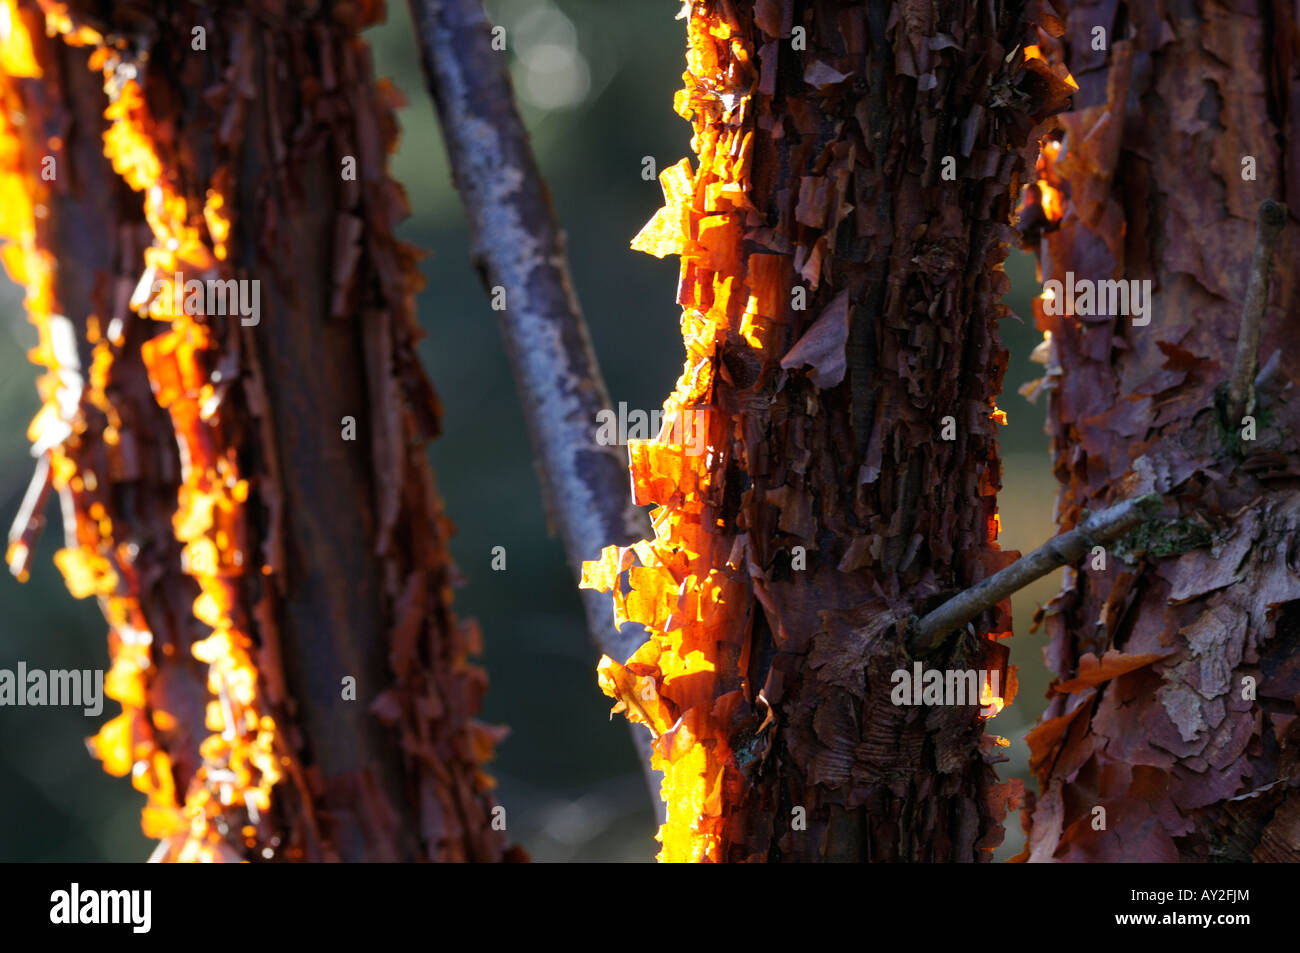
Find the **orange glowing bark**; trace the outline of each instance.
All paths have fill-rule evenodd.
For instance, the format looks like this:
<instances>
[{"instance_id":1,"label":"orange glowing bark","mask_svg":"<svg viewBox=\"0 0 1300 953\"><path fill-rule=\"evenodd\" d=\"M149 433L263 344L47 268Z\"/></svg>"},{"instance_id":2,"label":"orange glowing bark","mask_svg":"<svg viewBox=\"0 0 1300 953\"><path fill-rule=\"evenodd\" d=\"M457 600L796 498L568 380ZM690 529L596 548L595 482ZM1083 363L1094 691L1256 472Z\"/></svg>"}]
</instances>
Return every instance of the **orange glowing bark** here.
<instances>
[{"instance_id":1,"label":"orange glowing bark","mask_svg":"<svg viewBox=\"0 0 1300 953\"><path fill-rule=\"evenodd\" d=\"M686 159L661 174L666 203L632 244L653 255L680 254L685 370L665 405L668 421L659 439L630 446L635 502L653 505L654 540L608 550L588 567L584 584L614 591L616 619L645 623L652 636L629 660L601 660L600 686L655 736L655 766L664 769L663 861L806 860L987 860L1016 791L998 783L989 762L998 760L974 705L927 710L890 703L891 672L911 665L903 636L907 618L1008 563L996 543L996 397L1005 359L995 336L1013 197L1034 160L1037 124L1064 106L1069 87L1041 60L1024 60L1030 21L1003 12L991 26L973 4L949 9L830 0L809 3L689 2L687 69L675 109L693 122L697 170ZM928 665L1005 671L1005 606ZM691 457L689 430L676 420L704 428L706 452ZM980 697L999 708L989 683Z\"/></svg>"},{"instance_id":2,"label":"orange glowing bark","mask_svg":"<svg viewBox=\"0 0 1300 953\"><path fill-rule=\"evenodd\" d=\"M40 331L43 407L29 434L41 459L34 491L11 536L8 564L23 575L47 482L63 498L68 546L55 557L75 596L97 595L110 625L107 694L124 708L89 743L110 774L128 774L148 798L141 823L166 860L307 859L500 860L508 853L492 818L491 779L482 771L498 733L474 721L486 679L466 658L477 650L477 631L451 615L445 519L421 445L437 431L438 406L415 358L415 256L391 234L406 205L384 166L395 141L394 90L372 79L367 49L356 34L380 9L305 15L272 5L193 5L186 13L132 6L103 23L79 4L4 0L8 29L0 32L0 190L5 266L26 289L29 315ZM234 310L226 288L257 289L258 314ZM341 415L353 416L363 437L353 444L339 438ZM294 86L276 78L280 63L294 63ZM203 287L219 280L223 297L203 297ZM191 48L194 27L205 29L204 49ZM59 172L41 178L46 155ZM339 174L346 156L356 176Z\"/></svg>"}]
</instances>

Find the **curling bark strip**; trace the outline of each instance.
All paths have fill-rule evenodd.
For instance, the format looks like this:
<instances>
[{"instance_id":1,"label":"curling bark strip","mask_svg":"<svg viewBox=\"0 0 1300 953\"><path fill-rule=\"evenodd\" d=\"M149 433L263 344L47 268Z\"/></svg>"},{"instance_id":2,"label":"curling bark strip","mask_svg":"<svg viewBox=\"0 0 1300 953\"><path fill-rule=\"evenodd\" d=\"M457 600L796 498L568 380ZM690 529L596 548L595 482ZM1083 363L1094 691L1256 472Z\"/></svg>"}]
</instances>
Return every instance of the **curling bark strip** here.
<instances>
[{"instance_id":1,"label":"curling bark strip","mask_svg":"<svg viewBox=\"0 0 1300 953\"><path fill-rule=\"evenodd\" d=\"M1064 107L1070 87L1041 60L1026 61L1021 50L1037 12L981 5L705 0L688 4L688 67L675 110L693 123L698 170L686 159L661 173L667 203L632 244L652 254L681 256L679 290L687 363L664 412L670 422L689 411L708 428L707 453L694 457L670 435L630 446L635 500L653 505L654 540L608 549L585 569L584 585L614 593L616 619L641 622L652 634L629 660L602 659L599 683L629 718L649 726L665 781L661 860L988 860L1017 787L999 783L989 762L1000 760L974 706L925 709L894 706L890 700L891 672L909 666L905 620L999 570L1014 556L997 547L995 401L1006 360L996 336L1012 201L1034 161L1038 124ZM1004 602L931 665L1004 670L1010 611Z\"/></svg>"},{"instance_id":2,"label":"curling bark strip","mask_svg":"<svg viewBox=\"0 0 1300 953\"><path fill-rule=\"evenodd\" d=\"M1073 111L1060 117L1039 169L1047 213L1025 215L1025 242L1037 254L1043 280L1151 280L1155 294L1150 324L1135 326L1125 315L1076 316L1068 301L1059 315L1036 306L1047 372L1037 390L1046 391L1063 531L1119 498L1156 491L1168 500L1164 514L1067 574L1062 592L1046 607L1047 660L1058 675L1040 723L1027 738L1041 789L1023 858L1032 861L1294 861L1300 858L1300 663L1300 512L1295 489L1300 470L1300 408L1292 383L1300 372L1293 327L1300 299L1297 222L1290 216L1277 240L1271 293L1254 330L1249 366L1263 365L1252 410L1224 423L1239 334L1257 253L1257 217L1269 198L1300 209L1298 28L1295 4L1241 5L1208 0L1180 5L1078 1L1060 38L1042 37L1048 58L1068 65L1080 85Z\"/></svg>"},{"instance_id":3,"label":"curling bark strip","mask_svg":"<svg viewBox=\"0 0 1300 953\"><path fill-rule=\"evenodd\" d=\"M81 208L54 207L46 252L61 269L73 214L102 214L101 231L119 240L95 260L95 290L65 309L94 352L90 385L63 428L75 471L67 474L79 544L61 564L75 593L99 593L108 613L115 674L106 690L125 709L91 743L109 770L151 780L145 832L160 838L159 859L502 859L506 845L492 823L491 780L481 770L498 733L473 721L486 680L466 659L477 650L477 629L457 623L450 610L448 529L421 444L437 431L438 405L415 357L415 254L391 234L407 205L385 166L396 139L394 89L373 81L368 51L356 34L381 8L301 16L265 4L187 4L168 10L119 9L109 23L79 5L41 3L53 56L88 46L103 122L68 123L54 108L85 109L85 90L60 105L53 78L29 93L53 100L47 123L97 140L113 171L98 179L71 177ZM261 312L248 324L236 313L172 302L175 278L257 282ZM100 208L95 189L113 193L113 172L142 195ZM340 439L342 416L354 416L362 441ZM19 3L26 26L42 26L33 6ZM355 702L343 689L354 678Z\"/></svg>"}]
</instances>

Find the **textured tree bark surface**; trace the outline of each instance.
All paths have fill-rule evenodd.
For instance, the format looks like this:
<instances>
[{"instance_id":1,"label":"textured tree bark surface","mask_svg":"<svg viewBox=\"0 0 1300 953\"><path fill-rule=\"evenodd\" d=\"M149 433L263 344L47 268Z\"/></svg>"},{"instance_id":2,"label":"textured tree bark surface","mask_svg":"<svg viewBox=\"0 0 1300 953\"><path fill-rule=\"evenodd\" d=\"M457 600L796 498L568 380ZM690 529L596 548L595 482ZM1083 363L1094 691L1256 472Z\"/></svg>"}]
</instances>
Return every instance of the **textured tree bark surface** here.
<instances>
[{"instance_id":1,"label":"textured tree bark surface","mask_svg":"<svg viewBox=\"0 0 1300 953\"><path fill-rule=\"evenodd\" d=\"M989 859L1018 790L997 780L995 738L985 735L977 706L907 707L891 703L892 672L912 666L904 640L907 619L1003 567L1013 556L997 547L995 401L1007 359L995 332L1008 282L1002 271L1015 197L1034 167L1040 122L1064 107L1069 88L1043 61L1023 58L1038 12L1017 4L709 0L689 4L687 74L675 108L693 123L698 170L687 159L661 173L667 203L633 243L644 251L682 256L679 302L687 357L660 439L632 446L636 502L654 504L655 540L607 552L587 569L586 584L615 592L616 615L645 624L652 636L628 661L602 659L601 685L633 719L651 726L669 815L660 835L665 861L869 860L966 862ZM924 660L927 668L997 669L1005 686L1009 608L1005 602ZM699 426L704 453L690 454Z\"/></svg>"},{"instance_id":2,"label":"textured tree bark surface","mask_svg":"<svg viewBox=\"0 0 1300 953\"><path fill-rule=\"evenodd\" d=\"M98 595L109 622L113 667L105 689L124 709L90 744L111 773L131 776L149 798L143 820L161 859L496 860L509 856L483 769L498 734L474 720L487 679L466 658L479 650L477 630L451 613L449 530L422 445L437 433L439 408L416 358L415 253L392 235L408 205L385 167L396 138L395 89L376 81L359 30L383 12L374 5L332 5L310 10L277 3L118 4L104 21L101 4L17 3L21 36L5 41L5 185L31 197L26 231L7 221L6 265L28 288L28 308L42 335L44 408L32 431L72 525L59 563L76 595ZM175 308L177 279L257 282L259 309L250 315L252 284L242 285L244 312L226 304ZM9 561L21 572L35 518L16 528ZM35 46L32 69L10 69L19 41ZM47 153L59 163L52 182L38 176Z\"/></svg>"},{"instance_id":3,"label":"textured tree bark surface","mask_svg":"<svg viewBox=\"0 0 1300 953\"><path fill-rule=\"evenodd\" d=\"M1041 788L1024 857L1032 861L1275 861L1300 859L1300 724L1295 718L1300 686L1300 581L1297 566L1300 405L1296 398L1297 230L1291 219L1280 240L1258 359L1281 355L1258 389L1253 440L1242 420L1220 420L1253 256L1257 208L1269 197L1300 209L1300 143L1295 126L1300 97L1296 4L1080 1L1070 6L1068 28L1050 54L1068 65L1081 88L1042 169L1044 186L1063 192L1064 209L1026 217L1026 235L1045 279L1150 280L1155 296L1149 325L1116 313L1050 315L1038 307L1039 327L1050 333L1047 384L1062 529L1116 499L1153 491L1167 497L1165 519L1140 527L1097 560L1088 558L1046 610L1047 661L1057 675L1043 719L1028 739ZM1105 29L1106 51L1092 47L1097 27Z\"/></svg>"}]
</instances>

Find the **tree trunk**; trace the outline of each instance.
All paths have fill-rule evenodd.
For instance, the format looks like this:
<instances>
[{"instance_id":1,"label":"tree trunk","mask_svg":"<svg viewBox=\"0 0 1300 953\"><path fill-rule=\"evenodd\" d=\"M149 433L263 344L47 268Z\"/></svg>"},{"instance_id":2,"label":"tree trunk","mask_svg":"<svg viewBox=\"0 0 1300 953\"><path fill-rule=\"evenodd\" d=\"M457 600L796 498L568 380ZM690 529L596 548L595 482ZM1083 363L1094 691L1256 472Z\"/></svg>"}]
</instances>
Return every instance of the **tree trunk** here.
<instances>
[{"instance_id":1,"label":"tree trunk","mask_svg":"<svg viewBox=\"0 0 1300 953\"><path fill-rule=\"evenodd\" d=\"M652 636L626 664L602 659L601 686L654 734L669 815L661 833L663 861L865 860L973 861L990 859L1016 786L997 782L995 739L985 735L975 688L963 703L926 707L894 703L897 670L988 670L1006 686L1007 603L921 659L907 649L908 620L1011 561L997 546L995 404L1006 360L995 331L1008 281L1002 271L1014 198L1034 162L1038 125L1066 103L1065 79L1022 55L1034 15L1018 4L712 0L690 4L686 89L677 95L677 112L693 121L699 170L685 160L661 174L668 204L633 242L638 249L683 259L679 292L687 359L660 439L631 446L636 502L655 503L655 538L588 564L586 584L615 591L616 614L646 624ZM1011 698L989 681L980 694Z\"/></svg>"},{"instance_id":2,"label":"tree trunk","mask_svg":"<svg viewBox=\"0 0 1300 953\"><path fill-rule=\"evenodd\" d=\"M1297 555L1300 406L1290 385L1300 368L1293 342L1299 298L1295 221L1282 234L1258 352L1261 363L1279 355L1259 381L1253 410L1227 415L1226 383L1234 363L1261 202L1275 198L1300 209L1300 139L1295 128L1300 89L1296 6L1292 3L1228 5L1209 0L1164 5L1081 1L1071 5L1068 30L1051 55L1063 57L1081 87L1041 170L1048 202L1025 218L1026 235L1047 281L1150 281L1153 305L1146 316L1070 298L1038 302L1038 325L1050 335L1048 417L1061 493L1058 513L1062 529L1117 499L1154 491L1166 496L1166 518L1145 524L1112 547L1086 559L1046 610L1048 664L1058 673L1043 720L1030 736L1031 760L1042 789L1023 857L1035 861L1263 861L1300 859L1300 724L1295 718L1300 686L1300 584Z\"/></svg>"},{"instance_id":3,"label":"tree trunk","mask_svg":"<svg viewBox=\"0 0 1300 953\"><path fill-rule=\"evenodd\" d=\"M63 501L69 544L57 557L75 595L98 595L111 627L108 694L124 707L91 743L107 768L150 796L142 821L163 859L499 860L508 854L482 765L496 735L474 721L486 680L466 659L477 650L477 631L451 614L448 528L422 447L438 429L438 403L415 358L415 256L391 231L407 210L404 195L385 173L396 132L393 89L373 78L358 5L329 5L314 14L274 3L117 5L104 23L93 4L45 4L52 40L34 3L19 1L17 26L5 44L6 186L31 202L26 222L8 221L5 264L28 289L28 310L41 331L44 407L32 433ZM16 526L10 564L21 572L39 510ZM36 47L30 69L13 68L22 41ZM39 177L46 153L57 163L53 180Z\"/></svg>"}]
</instances>

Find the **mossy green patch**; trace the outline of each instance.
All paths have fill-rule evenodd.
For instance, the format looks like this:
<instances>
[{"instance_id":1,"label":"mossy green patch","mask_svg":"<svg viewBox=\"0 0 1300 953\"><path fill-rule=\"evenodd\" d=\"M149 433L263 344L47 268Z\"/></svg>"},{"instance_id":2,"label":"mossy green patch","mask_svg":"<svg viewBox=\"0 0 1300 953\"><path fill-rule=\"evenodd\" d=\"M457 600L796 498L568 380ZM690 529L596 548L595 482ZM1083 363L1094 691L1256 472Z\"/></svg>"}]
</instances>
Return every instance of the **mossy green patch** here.
<instances>
[{"instance_id":1,"label":"mossy green patch","mask_svg":"<svg viewBox=\"0 0 1300 953\"><path fill-rule=\"evenodd\" d=\"M1142 556L1164 557L1215 544L1216 535L1212 527L1198 519L1183 517L1173 520L1156 519L1145 521L1117 540L1112 546L1112 553L1129 564L1136 563Z\"/></svg>"}]
</instances>

